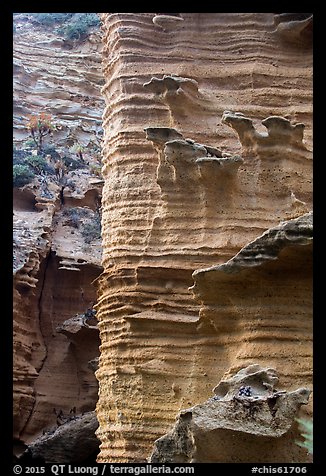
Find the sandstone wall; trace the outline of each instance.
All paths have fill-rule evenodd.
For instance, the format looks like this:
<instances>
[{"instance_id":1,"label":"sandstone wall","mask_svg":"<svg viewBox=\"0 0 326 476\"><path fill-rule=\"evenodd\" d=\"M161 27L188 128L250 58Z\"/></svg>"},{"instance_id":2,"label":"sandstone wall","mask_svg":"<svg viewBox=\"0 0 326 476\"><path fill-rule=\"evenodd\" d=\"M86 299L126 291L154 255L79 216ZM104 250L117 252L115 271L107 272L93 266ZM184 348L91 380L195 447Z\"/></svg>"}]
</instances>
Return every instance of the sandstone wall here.
<instances>
[{"instance_id":1,"label":"sandstone wall","mask_svg":"<svg viewBox=\"0 0 326 476\"><path fill-rule=\"evenodd\" d=\"M188 288L193 284L192 273L197 269L225 262L267 229L284 220L295 218L309 211L312 205L311 183L312 97L312 60L309 29L294 35L288 40L277 31L277 18L272 13L220 14L188 13L175 20L144 13L102 14L104 35L103 66L106 83L102 90L106 103L104 123L103 258L104 271L99 280L98 316L101 340L100 368L97 373L101 390L97 410L100 427L97 433L102 442L99 461L144 461L150 455L152 442L167 431L180 409L198 403L208 397L212 387L232 366L239 369L244 361L272 362L281 375L280 384L293 389L298 382L311 385L311 359L300 372L300 361L311 355L311 328L304 332L308 342L297 340L304 350L293 355L292 323L283 330L283 316L274 320L271 312L268 332L261 329L259 334L263 344L258 353L244 345L249 335L245 333L233 340L233 314L216 328L199 317L199 305ZM239 325L252 328L252 335L260 324L246 316L251 308L245 300L254 301L255 315L263 317L267 292L278 299L279 289L268 291L263 283L253 297L244 280L239 285L246 296L241 304L229 298L230 288L213 288L219 300L228 302L239 316ZM307 290L304 305L299 307L304 319L311 315L311 292ZM296 314L291 302L285 296L286 314ZM295 365L284 366L283 361L291 355ZM261 122L269 116L281 116L289 120L278 119ZM293 127L298 122L306 125L302 142L303 126ZM253 276L253 288L258 278Z\"/></svg>"},{"instance_id":2,"label":"sandstone wall","mask_svg":"<svg viewBox=\"0 0 326 476\"><path fill-rule=\"evenodd\" d=\"M87 243L81 232L84 221L95 218L101 204L102 180L92 174L88 165L99 162L95 151L100 148L102 101L100 94L102 76L100 66L100 32L83 42L70 42L69 46L50 29L43 29L21 17L16 17L17 31L14 37L14 129L13 133L15 146L20 148L29 135L26 125L27 114L51 113L57 129L52 138L44 141L60 152L77 142L85 146L83 168L67 171L63 181L58 181L57 177L36 175L32 182L22 187L15 187L13 191L14 289L13 308L13 367L14 387L13 399L14 451L18 456L34 440L83 413L94 410L97 399L98 385L90 362L98 355L99 338L96 324L87 321L83 314L96 302L96 288L92 283L101 271L101 247L100 238Z\"/></svg>"},{"instance_id":3,"label":"sandstone wall","mask_svg":"<svg viewBox=\"0 0 326 476\"><path fill-rule=\"evenodd\" d=\"M311 292L306 286L310 279L309 254L300 255L305 268L291 266L296 259L290 253L278 269L276 261L262 271L245 272L234 280L218 281L211 287L207 303L205 291L195 301L191 291L193 271L224 263L268 229L309 212L312 206L312 76L311 21L276 16L272 13L186 13L174 18L146 13L102 14L104 36L103 69L106 81L103 91L106 104L103 120L104 127L103 252L103 272L98 282L98 314L101 342L100 366L97 373L100 389L97 413L100 426L97 434L101 441L100 462L144 462L151 453L153 442L170 428L178 411L207 399L216 383L230 371L252 363L271 365L280 373L280 385L290 390L300 385L311 385L311 327L302 323L311 319ZM302 329L294 335L293 328Z\"/></svg>"},{"instance_id":4,"label":"sandstone wall","mask_svg":"<svg viewBox=\"0 0 326 476\"><path fill-rule=\"evenodd\" d=\"M95 145L99 147L102 134L101 118L103 107L103 100L99 94L99 88L103 81L101 70L101 40L99 32L94 32L83 42L70 41L63 38L54 31L54 27L43 28L30 21L26 16L22 15L15 17L16 32L14 36L13 47L13 137L16 144L21 143L29 138L29 133L25 126L27 115L43 112L51 114L58 127L53 137L57 145L69 146L77 142L85 146Z\"/></svg>"}]
</instances>

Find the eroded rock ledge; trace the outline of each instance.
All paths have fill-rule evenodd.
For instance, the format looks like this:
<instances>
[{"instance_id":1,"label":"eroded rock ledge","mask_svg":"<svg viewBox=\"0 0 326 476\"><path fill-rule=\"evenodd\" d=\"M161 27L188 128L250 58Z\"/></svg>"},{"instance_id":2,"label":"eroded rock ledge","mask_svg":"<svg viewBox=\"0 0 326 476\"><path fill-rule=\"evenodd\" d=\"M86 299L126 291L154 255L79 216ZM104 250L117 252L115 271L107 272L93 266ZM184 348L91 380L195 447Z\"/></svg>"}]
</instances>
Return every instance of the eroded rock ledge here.
<instances>
[{"instance_id":1,"label":"eroded rock ledge","mask_svg":"<svg viewBox=\"0 0 326 476\"><path fill-rule=\"evenodd\" d=\"M202 277L207 273L213 272L233 273L241 271L243 269L255 266L260 266L271 260L276 260L281 251L287 247L313 244L313 213L309 212L301 217L280 223L277 227L269 229L259 237L246 246L235 256L226 263L203 270L196 270L193 275L195 282L195 286L191 288L198 297Z\"/></svg>"},{"instance_id":2,"label":"eroded rock ledge","mask_svg":"<svg viewBox=\"0 0 326 476\"><path fill-rule=\"evenodd\" d=\"M259 358L261 365L268 365L272 362L279 370L283 385L293 389L303 381L307 384L312 384L312 264L313 216L311 212L296 219L285 221L267 231L247 245L231 259L223 264L197 270L193 273L194 285L191 289L200 305L198 328L218 335L219 342L224 345L216 350L216 358L220 361L229 362L229 373L235 372ZM310 404L307 409L310 414Z\"/></svg>"},{"instance_id":3,"label":"eroded rock ledge","mask_svg":"<svg viewBox=\"0 0 326 476\"><path fill-rule=\"evenodd\" d=\"M151 141L159 156L159 163L157 171L157 182L160 186L163 193L167 191L170 184L185 186L189 186L189 182L193 182L198 186L202 186L204 190L203 184L207 181L212 182L222 182L234 175L239 167L244 161L240 156L223 153L219 148L196 142L190 138L185 139L182 134L173 128L157 127L151 127L145 129L147 139ZM215 184L216 189L219 185Z\"/></svg>"},{"instance_id":4,"label":"eroded rock ledge","mask_svg":"<svg viewBox=\"0 0 326 476\"><path fill-rule=\"evenodd\" d=\"M94 457L98 449L99 443L95 435L98 424L95 412L89 412L77 417L72 417L57 428L50 430L30 444L20 460L23 462L31 459L49 463L80 463L84 461L89 457Z\"/></svg>"},{"instance_id":5,"label":"eroded rock ledge","mask_svg":"<svg viewBox=\"0 0 326 476\"><path fill-rule=\"evenodd\" d=\"M289 431L302 404L307 404L311 391L306 388L300 388L294 391L278 391L274 388L278 381L276 370L269 368L264 368L257 364L253 364L241 370L232 377L221 381L214 389L214 396L203 403L181 411L178 416L174 428L168 433L156 441L149 462L156 463L251 462L270 462L295 461L301 450L295 444Z\"/></svg>"}]
</instances>

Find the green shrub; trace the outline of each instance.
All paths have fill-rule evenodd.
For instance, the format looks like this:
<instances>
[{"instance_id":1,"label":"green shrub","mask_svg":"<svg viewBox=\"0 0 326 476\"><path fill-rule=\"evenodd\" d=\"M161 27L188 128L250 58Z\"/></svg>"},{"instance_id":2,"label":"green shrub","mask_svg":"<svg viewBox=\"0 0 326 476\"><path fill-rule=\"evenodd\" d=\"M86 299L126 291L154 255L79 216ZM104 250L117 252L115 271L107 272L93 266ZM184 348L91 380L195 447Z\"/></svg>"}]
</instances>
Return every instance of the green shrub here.
<instances>
[{"instance_id":1,"label":"green shrub","mask_svg":"<svg viewBox=\"0 0 326 476\"><path fill-rule=\"evenodd\" d=\"M74 39L79 40L83 39L87 37L88 29L88 27L84 25L79 25L74 23L58 28L57 32L62 35L67 39L72 40Z\"/></svg>"},{"instance_id":2,"label":"green shrub","mask_svg":"<svg viewBox=\"0 0 326 476\"><path fill-rule=\"evenodd\" d=\"M101 171L102 169L100 165L96 164L91 164L89 167L91 174L95 175L96 176L101 178L102 177L102 173Z\"/></svg>"},{"instance_id":3,"label":"green shrub","mask_svg":"<svg viewBox=\"0 0 326 476\"><path fill-rule=\"evenodd\" d=\"M296 441L296 444L301 447L305 448L310 455L314 454L313 453L313 420L301 419L296 419L299 424L299 429L304 440L305 441Z\"/></svg>"},{"instance_id":4,"label":"green shrub","mask_svg":"<svg viewBox=\"0 0 326 476\"><path fill-rule=\"evenodd\" d=\"M76 154L81 161L83 161L83 153L85 150L84 146L83 145L76 142L74 145L69 148L69 152L73 154Z\"/></svg>"},{"instance_id":5,"label":"green shrub","mask_svg":"<svg viewBox=\"0 0 326 476\"><path fill-rule=\"evenodd\" d=\"M52 25L57 23L61 23L65 22L70 19L75 14L73 13L32 13L30 14L35 21L41 25L46 26Z\"/></svg>"},{"instance_id":6,"label":"green shrub","mask_svg":"<svg viewBox=\"0 0 326 476\"><path fill-rule=\"evenodd\" d=\"M96 13L76 13L73 17L70 22L63 25L59 27L56 31L67 39L70 40L80 40L84 39L88 36L90 28L95 27L100 25L100 20Z\"/></svg>"},{"instance_id":7,"label":"green shrub","mask_svg":"<svg viewBox=\"0 0 326 476\"><path fill-rule=\"evenodd\" d=\"M35 149L35 141L32 139L27 139L23 144L24 148Z\"/></svg>"},{"instance_id":8,"label":"green shrub","mask_svg":"<svg viewBox=\"0 0 326 476\"><path fill-rule=\"evenodd\" d=\"M31 182L35 175L28 165L16 164L13 167L13 186L16 187L21 187Z\"/></svg>"},{"instance_id":9,"label":"green shrub","mask_svg":"<svg viewBox=\"0 0 326 476\"><path fill-rule=\"evenodd\" d=\"M101 238L101 225L100 216L96 214L93 219L89 220L84 223L83 224L81 231L81 233L86 243L90 243L93 241Z\"/></svg>"},{"instance_id":10,"label":"green shrub","mask_svg":"<svg viewBox=\"0 0 326 476\"><path fill-rule=\"evenodd\" d=\"M74 23L82 24L88 27L89 28L94 27L98 27L100 24L100 20L97 14L95 13L76 13L73 18Z\"/></svg>"},{"instance_id":11,"label":"green shrub","mask_svg":"<svg viewBox=\"0 0 326 476\"><path fill-rule=\"evenodd\" d=\"M13 148L13 165L17 165L19 164L23 165L24 163L26 166L26 156L27 158L30 154L30 152L20 149Z\"/></svg>"},{"instance_id":12,"label":"green shrub","mask_svg":"<svg viewBox=\"0 0 326 476\"><path fill-rule=\"evenodd\" d=\"M26 162L31 166L34 171L38 174L44 173L53 174L55 173L54 167L51 167L47 162L42 156L30 156L26 158Z\"/></svg>"},{"instance_id":13,"label":"green shrub","mask_svg":"<svg viewBox=\"0 0 326 476\"><path fill-rule=\"evenodd\" d=\"M53 160L58 160L60 159L60 155L56 150L54 146L46 145L44 146L43 147L43 154L46 155L50 155Z\"/></svg>"}]
</instances>

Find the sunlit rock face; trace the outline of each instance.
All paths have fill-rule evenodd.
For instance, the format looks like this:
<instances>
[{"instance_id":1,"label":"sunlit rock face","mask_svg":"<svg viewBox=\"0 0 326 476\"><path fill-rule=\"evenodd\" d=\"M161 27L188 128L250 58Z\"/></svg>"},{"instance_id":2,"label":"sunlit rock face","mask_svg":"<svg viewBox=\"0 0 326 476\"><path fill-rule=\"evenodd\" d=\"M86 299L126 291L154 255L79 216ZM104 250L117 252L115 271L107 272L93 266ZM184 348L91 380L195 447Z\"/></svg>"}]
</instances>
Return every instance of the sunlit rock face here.
<instances>
[{"instance_id":1,"label":"sunlit rock face","mask_svg":"<svg viewBox=\"0 0 326 476\"><path fill-rule=\"evenodd\" d=\"M271 260L261 264L259 254L252 258L255 266L243 267L237 274L217 273L208 269L224 264L269 230L308 214L312 207L312 55L308 44L284 42L277 33L274 13L189 13L156 15L149 13L103 13L103 68L105 84L102 90L106 105L103 117L104 137L104 173L102 234L104 271L98 280L97 314L101 341L99 367L98 436L101 441L98 462L140 462L149 459L155 441L170 429L179 411L205 401L214 385L226 375L253 363L275 368L279 372L281 385L290 391L311 385L311 240L302 244L286 242ZM304 411L312 411L308 404Z\"/></svg>"}]
</instances>

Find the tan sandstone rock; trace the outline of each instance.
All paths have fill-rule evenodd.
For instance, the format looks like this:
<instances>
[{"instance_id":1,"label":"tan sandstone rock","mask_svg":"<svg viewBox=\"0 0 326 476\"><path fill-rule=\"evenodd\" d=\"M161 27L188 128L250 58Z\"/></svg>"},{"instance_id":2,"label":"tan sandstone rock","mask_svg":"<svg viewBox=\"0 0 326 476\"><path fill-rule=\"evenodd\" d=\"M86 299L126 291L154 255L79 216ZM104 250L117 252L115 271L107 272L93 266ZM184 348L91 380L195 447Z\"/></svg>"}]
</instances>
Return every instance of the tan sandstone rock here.
<instances>
[{"instance_id":1,"label":"tan sandstone rock","mask_svg":"<svg viewBox=\"0 0 326 476\"><path fill-rule=\"evenodd\" d=\"M312 57L308 41L284 42L276 30L276 16L271 13L183 13L176 15L184 20L155 17L152 13L103 13L103 66L105 84L102 90L106 105L103 120L104 133L103 241L103 272L98 281L97 313L101 340L99 368L96 374L99 381L98 436L101 441L99 462L145 462L151 454L154 441L170 429L179 411L208 400L213 386L225 376L253 363L276 369L280 376L280 385L290 391L311 385L311 257L309 213L312 207ZM207 270L226 262L247 246L271 228L287 234L279 223L303 217L309 238L303 245L295 241L293 247L286 240L278 256L262 263L259 255L252 254L253 265L232 274ZM206 269L194 274L196 300L189 289L193 286L193 272ZM306 460L301 451L300 461Z\"/></svg>"},{"instance_id":2,"label":"tan sandstone rock","mask_svg":"<svg viewBox=\"0 0 326 476\"><path fill-rule=\"evenodd\" d=\"M295 427L295 418L302 404L307 404L311 391L303 387L291 392L275 390L275 386L279 380L274 369L264 368L257 364L253 364L241 370L230 379L222 380L214 390L215 395L204 403L195 406L181 411L174 427L168 434L156 440L153 453L148 461L155 463L218 463L222 462L231 463L270 463L295 462L305 457L305 453L296 443L293 436L295 432L294 428L290 432L291 426Z\"/></svg>"}]
</instances>

